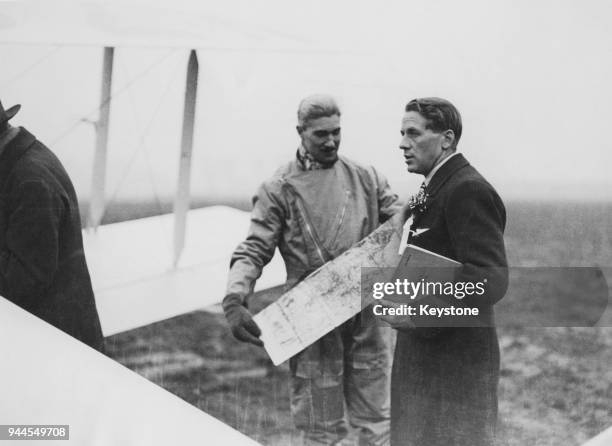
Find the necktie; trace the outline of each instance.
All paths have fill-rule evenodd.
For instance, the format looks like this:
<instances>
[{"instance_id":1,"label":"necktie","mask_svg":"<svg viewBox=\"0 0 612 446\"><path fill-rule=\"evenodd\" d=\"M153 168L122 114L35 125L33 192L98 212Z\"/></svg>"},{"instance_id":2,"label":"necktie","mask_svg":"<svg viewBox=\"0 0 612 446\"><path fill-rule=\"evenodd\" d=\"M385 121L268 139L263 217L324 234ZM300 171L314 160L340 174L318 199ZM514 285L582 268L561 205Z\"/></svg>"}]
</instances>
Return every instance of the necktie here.
<instances>
[{"instance_id":1,"label":"necktie","mask_svg":"<svg viewBox=\"0 0 612 446\"><path fill-rule=\"evenodd\" d=\"M420 187L418 191L415 195L411 196L408 202L408 206L412 212L420 212L424 210L427 198L427 190L425 182L423 182Z\"/></svg>"},{"instance_id":2,"label":"necktie","mask_svg":"<svg viewBox=\"0 0 612 446\"><path fill-rule=\"evenodd\" d=\"M408 206L411 212L403 228L403 231L400 243L399 254L401 256L415 228L414 214L423 210L426 202L427 196L426 184L423 181L417 193L409 197Z\"/></svg>"}]
</instances>

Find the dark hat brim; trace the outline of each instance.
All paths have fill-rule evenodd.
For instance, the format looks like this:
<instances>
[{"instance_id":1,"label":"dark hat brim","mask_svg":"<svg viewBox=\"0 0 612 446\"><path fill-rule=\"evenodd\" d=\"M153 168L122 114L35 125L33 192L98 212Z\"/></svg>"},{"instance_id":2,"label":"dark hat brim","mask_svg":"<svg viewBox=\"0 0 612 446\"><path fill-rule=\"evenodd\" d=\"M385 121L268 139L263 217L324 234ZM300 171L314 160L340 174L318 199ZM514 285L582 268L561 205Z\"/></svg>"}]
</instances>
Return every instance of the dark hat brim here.
<instances>
[{"instance_id":1,"label":"dark hat brim","mask_svg":"<svg viewBox=\"0 0 612 446\"><path fill-rule=\"evenodd\" d=\"M21 107L20 103L5 110L5 119L8 120L12 119L19 111Z\"/></svg>"}]
</instances>

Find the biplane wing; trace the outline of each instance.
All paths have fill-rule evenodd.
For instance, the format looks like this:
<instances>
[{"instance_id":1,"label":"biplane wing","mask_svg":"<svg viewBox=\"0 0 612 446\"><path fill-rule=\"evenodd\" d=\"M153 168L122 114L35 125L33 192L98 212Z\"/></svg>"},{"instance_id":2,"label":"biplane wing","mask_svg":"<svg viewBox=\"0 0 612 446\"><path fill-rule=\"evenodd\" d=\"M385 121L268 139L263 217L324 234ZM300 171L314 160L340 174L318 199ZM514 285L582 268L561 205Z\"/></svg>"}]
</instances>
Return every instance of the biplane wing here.
<instances>
[{"instance_id":1,"label":"biplane wing","mask_svg":"<svg viewBox=\"0 0 612 446\"><path fill-rule=\"evenodd\" d=\"M167 1L117 0L3 0L0 4L0 43L91 46L102 47L131 47L233 50L247 50L280 52L289 51L293 52L330 51L330 44L318 33L311 33L307 24L303 20L303 14L284 2L276 0L255 4L241 0L233 0L229 2L205 2L190 0ZM275 21L274 12L285 11L286 20L282 27ZM266 9L270 14L252 14ZM342 9L328 4L327 8ZM339 49L336 43L334 51Z\"/></svg>"},{"instance_id":2,"label":"biplane wing","mask_svg":"<svg viewBox=\"0 0 612 446\"><path fill-rule=\"evenodd\" d=\"M220 303L224 293L231 254L236 246L246 235L249 223L249 213L224 206L213 206L189 211L185 248L178 264L174 268L172 240L167 236L172 232L173 218L171 214L100 226L96 232L84 230L84 244L104 335L107 336L188 312ZM284 281L284 265L277 253L257 283L257 290L278 285Z\"/></svg>"},{"instance_id":3,"label":"biplane wing","mask_svg":"<svg viewBox=\"0 0 612 446\"><path fill-rule=\"evenodd\" d=\"M0 296L0 350L4 355L0 378L0 391L4 404L0 404L0 419L4 425L40 424L45 425L69 425L69 444L82 445L117 445L145 446L180 444L228 444L240 446L256 446L258 443L112 360L4 299ZM26 444L39 444L35 441Z\"/></svg>"}]
</instances>

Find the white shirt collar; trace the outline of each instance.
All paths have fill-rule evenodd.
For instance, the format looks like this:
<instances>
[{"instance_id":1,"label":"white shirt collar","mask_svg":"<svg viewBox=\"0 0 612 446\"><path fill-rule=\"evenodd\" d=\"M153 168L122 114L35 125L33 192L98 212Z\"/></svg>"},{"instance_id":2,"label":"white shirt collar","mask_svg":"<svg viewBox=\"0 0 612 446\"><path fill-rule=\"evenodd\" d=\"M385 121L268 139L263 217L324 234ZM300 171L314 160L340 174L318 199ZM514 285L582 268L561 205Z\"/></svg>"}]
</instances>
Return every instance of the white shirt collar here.
<instances>
[{"instance_id":1,"label":"white shirt collar","mask_svg":"<svg viewBox=\"0 0 612 446\"><path fill-rule=\"evenodd\" d=\"M434 167L425 178L424 183L427 186L430 182L436 172L449 160L454 156L460 154L456 151L450 155L443 160L435 166Z\"/></svg>"}]
</instances>

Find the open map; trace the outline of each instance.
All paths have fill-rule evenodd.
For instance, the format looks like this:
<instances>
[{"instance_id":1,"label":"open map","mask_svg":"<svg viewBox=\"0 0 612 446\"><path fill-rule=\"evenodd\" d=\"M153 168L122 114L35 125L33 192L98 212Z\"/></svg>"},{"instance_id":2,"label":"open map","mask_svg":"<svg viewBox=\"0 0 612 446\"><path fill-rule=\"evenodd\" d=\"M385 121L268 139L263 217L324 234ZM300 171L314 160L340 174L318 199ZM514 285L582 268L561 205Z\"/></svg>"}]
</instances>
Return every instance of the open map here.
<instances>
[{"instance_id":1,"label":"open map","mask_svg":"<svg viewBox=\"0 0 612 446\"><path fill-rule=\"evenodd\" d=\"M396 216L388 221L345 253L324 265L254 317L255 321L262 330L261 338L267 352L275 365L282 363L314 342L318 339L362 310L361 283L361 267L382 268L393 268L399 263L400 257L398 253L403 225L401 214Z\"/></svg>"}]
</instances>

